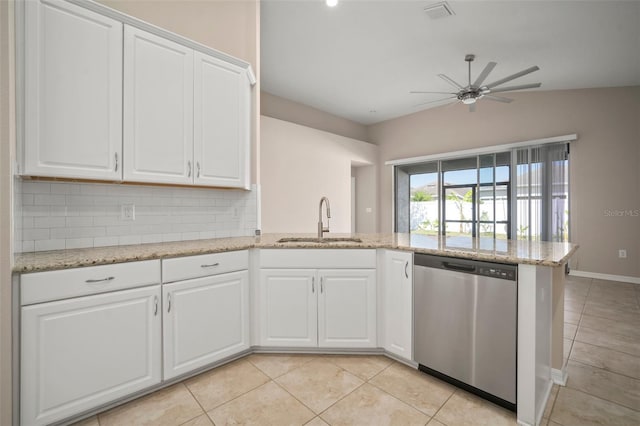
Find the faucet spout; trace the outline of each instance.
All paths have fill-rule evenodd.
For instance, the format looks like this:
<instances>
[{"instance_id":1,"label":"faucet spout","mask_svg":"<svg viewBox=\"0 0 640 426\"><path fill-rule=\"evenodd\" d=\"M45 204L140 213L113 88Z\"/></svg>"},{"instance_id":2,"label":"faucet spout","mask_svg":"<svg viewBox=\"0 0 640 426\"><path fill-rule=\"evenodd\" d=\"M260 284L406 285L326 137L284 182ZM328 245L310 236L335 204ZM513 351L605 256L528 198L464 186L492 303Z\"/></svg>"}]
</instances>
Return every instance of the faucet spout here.
<instances>
[{"instance_id":1,"label":"faucet spout","mask_svg":"<svg viewBox=\"0 0 640 426\"><path fill-rule=\"evenodd\" d=\"M318 232L318 238L323 238L323 232L329 232L329 218L331 217L330 210L330 206L329 199L325 196L323 196L320 201L319 205L319 209ZM323 203L326 203L327 225L325 229L322 219L322 207Z\"/></svg>"}]
</instances>

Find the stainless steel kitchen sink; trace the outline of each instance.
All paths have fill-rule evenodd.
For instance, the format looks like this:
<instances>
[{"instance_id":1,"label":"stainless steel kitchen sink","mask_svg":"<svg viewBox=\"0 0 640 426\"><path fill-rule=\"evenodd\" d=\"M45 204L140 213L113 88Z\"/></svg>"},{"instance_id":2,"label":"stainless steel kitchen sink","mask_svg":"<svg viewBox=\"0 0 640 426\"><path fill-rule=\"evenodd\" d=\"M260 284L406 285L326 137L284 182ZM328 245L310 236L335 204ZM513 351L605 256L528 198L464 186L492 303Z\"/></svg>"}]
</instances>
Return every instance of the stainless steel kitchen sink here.
<instances>
[{"instance_id":1,"label":"stainless steel kitchen sink","mask_svg":"<svg viewBox=\"0 0 640 426\"><path fill-rule=\"evenodd\" d=\"M349 243L347 242L356 243L360 243L363 241L359 238L341 237L325 237L321 238L313 237L288 237L286 238L282 238L277 241L279 243L342 243Z\"/></svg>"}]
</instances>

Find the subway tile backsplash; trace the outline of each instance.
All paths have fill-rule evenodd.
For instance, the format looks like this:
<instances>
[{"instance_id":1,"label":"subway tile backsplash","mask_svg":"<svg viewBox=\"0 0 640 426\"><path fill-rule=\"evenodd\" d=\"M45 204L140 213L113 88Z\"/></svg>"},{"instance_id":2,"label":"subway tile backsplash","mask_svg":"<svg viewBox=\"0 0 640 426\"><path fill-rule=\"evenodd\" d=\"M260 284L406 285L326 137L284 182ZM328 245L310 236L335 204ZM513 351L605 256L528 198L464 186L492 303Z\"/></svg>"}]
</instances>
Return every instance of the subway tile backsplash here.
<instances>
[{"instance_id":1,"label":"subway tile backsplash","mask_svg":"<svg viewBox=\"0 0 640 426\"><path fill-rule=\"evenodd\" d=\"M257 224L257 191L253 187L251 191L201 188L158 187L154 186L33 181L17 179L15 183L15 239L16 251L24 252L120 245L254 235ZM135 220L124 220L121 215L122 205L135 205Z\"/></svg>"}]
</instances>

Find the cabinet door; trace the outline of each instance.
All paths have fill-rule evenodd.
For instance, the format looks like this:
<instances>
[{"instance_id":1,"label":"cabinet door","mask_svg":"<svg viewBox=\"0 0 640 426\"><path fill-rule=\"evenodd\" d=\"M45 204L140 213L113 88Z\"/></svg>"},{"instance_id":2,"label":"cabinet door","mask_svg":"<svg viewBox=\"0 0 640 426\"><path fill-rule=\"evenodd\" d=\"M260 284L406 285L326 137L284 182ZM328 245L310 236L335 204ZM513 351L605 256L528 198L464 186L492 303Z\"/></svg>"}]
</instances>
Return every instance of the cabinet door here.
<instances>
[{"instance_id":1,"label":"cabinet door","mask_svg":"<svg viewBox=\"0 0 640 426\"><path fill-rule=\"evenodd\" d=\"M187 184L192 184L193 162L193 51L189 48L132 27L125 26L124 41L124 179L130 181Z\"/></svg>"},{"instance_id":2,"label":"cabinet door","mask_svg":"<svg viewBox=\"0 0 640 426\"><path fill-rule=\"evenodd\" d=\"M241 271L179 282L163 286L164 332L164 380L178 376L249 348L248 271Z\"/></svg>"},{"instance_id":3,"label":"cabinet door","mask_svg":"<svg viewBox=\"0 0 640 426\"><path fill-rule=\"evenodd\" d=\"M390 352L408 360L412 360L412 327L413 319L412 315L413 277L413 253L386 250L385 254L383 291L384 311L384 348Z\"/></svg>"},{"instance_id":4,"label":"cabinet door","mask_svg":"<svg viewBox=\"0 0 640 426\"><path fill-rule=\"evenodd\" d=\"M214 186L248 188L249 125L249 102L250 86L243 69L199 52L195 52L194 89L194 136L195 184Z\"/></svg>"},{"instance_id":5,"label":"cabinet door","mask_svg":"<svg viewBox=\"0 0 640 426\"><path fill-rule=\"evenodd\" d=\"M262 269L260 273L260 286L259 290L260 310L260 341L262 346L307 347L317 347L317 284L314 270L276 269Z\"/></svg>"},{"instance_id":6,"label":"cabinet door","mask_svg":"<svg viewBox=\"0 0 640 426\"><path fill-rule=\"evenodd\" d=\"M66 2L55 0L25 1L25 104L24 175L117 180L121 180L122 118L122 23Z\"/></svg>"},{"instance_id":7,"label":"cabinet door","mask_svg":"<svg viewBox=\"0 0 640 426\"><path fill-rule=\"evenodd\" d=\"M22 307L21 320L21 414L22 424L35 425L49 424L156 384L161 381L161 328L160 285Z\"/></svg>"},{"instance_id":8,"label":"cabinet door","mask_svg":"<svg viewBox=\"0 0 640 426\"><path fill-rule=\"evenodd\" d=\"M376 287L375 270L320 270L319 275L320 281L318 303L318 330L319 336L318 343L319 347L346 347L350 348L365 347L376 347Z\"/></svg>"}]
</instances>

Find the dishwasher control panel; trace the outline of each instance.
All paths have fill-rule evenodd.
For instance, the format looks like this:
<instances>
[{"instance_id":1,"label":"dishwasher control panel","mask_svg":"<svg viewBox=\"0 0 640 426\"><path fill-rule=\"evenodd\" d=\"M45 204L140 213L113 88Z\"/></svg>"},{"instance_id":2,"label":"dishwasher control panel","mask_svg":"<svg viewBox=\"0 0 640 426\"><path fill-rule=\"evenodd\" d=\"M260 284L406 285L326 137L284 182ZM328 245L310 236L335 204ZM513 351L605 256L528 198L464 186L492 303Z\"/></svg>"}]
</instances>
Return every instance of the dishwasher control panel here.
<instances>
[{"instance_id":1,"label":"dishwasher control panel","mask_svg":"<svg viewBox=\"0 0 640 426\"><path fill-rule=\"evenodd\" d=\"M414 255L414 265L417 266L427 267L474 275L487 277L511 281L517 281L517 265L504 264L484 261L467 259L446 257L418 253Z\"/></svg>"},{"instance_id":2,"label":"dishwasher control panel","mask_svg":"<svg viewBox=\"0 0 640 426\"><path fill-rule=\"evenodd\" d=\"M515 271L511 268L507 269L498 267L486 267L482 266L477 269L479 275L505 279L510 280L516 280L516 275Z\"/></svg>"}]
</instances>

